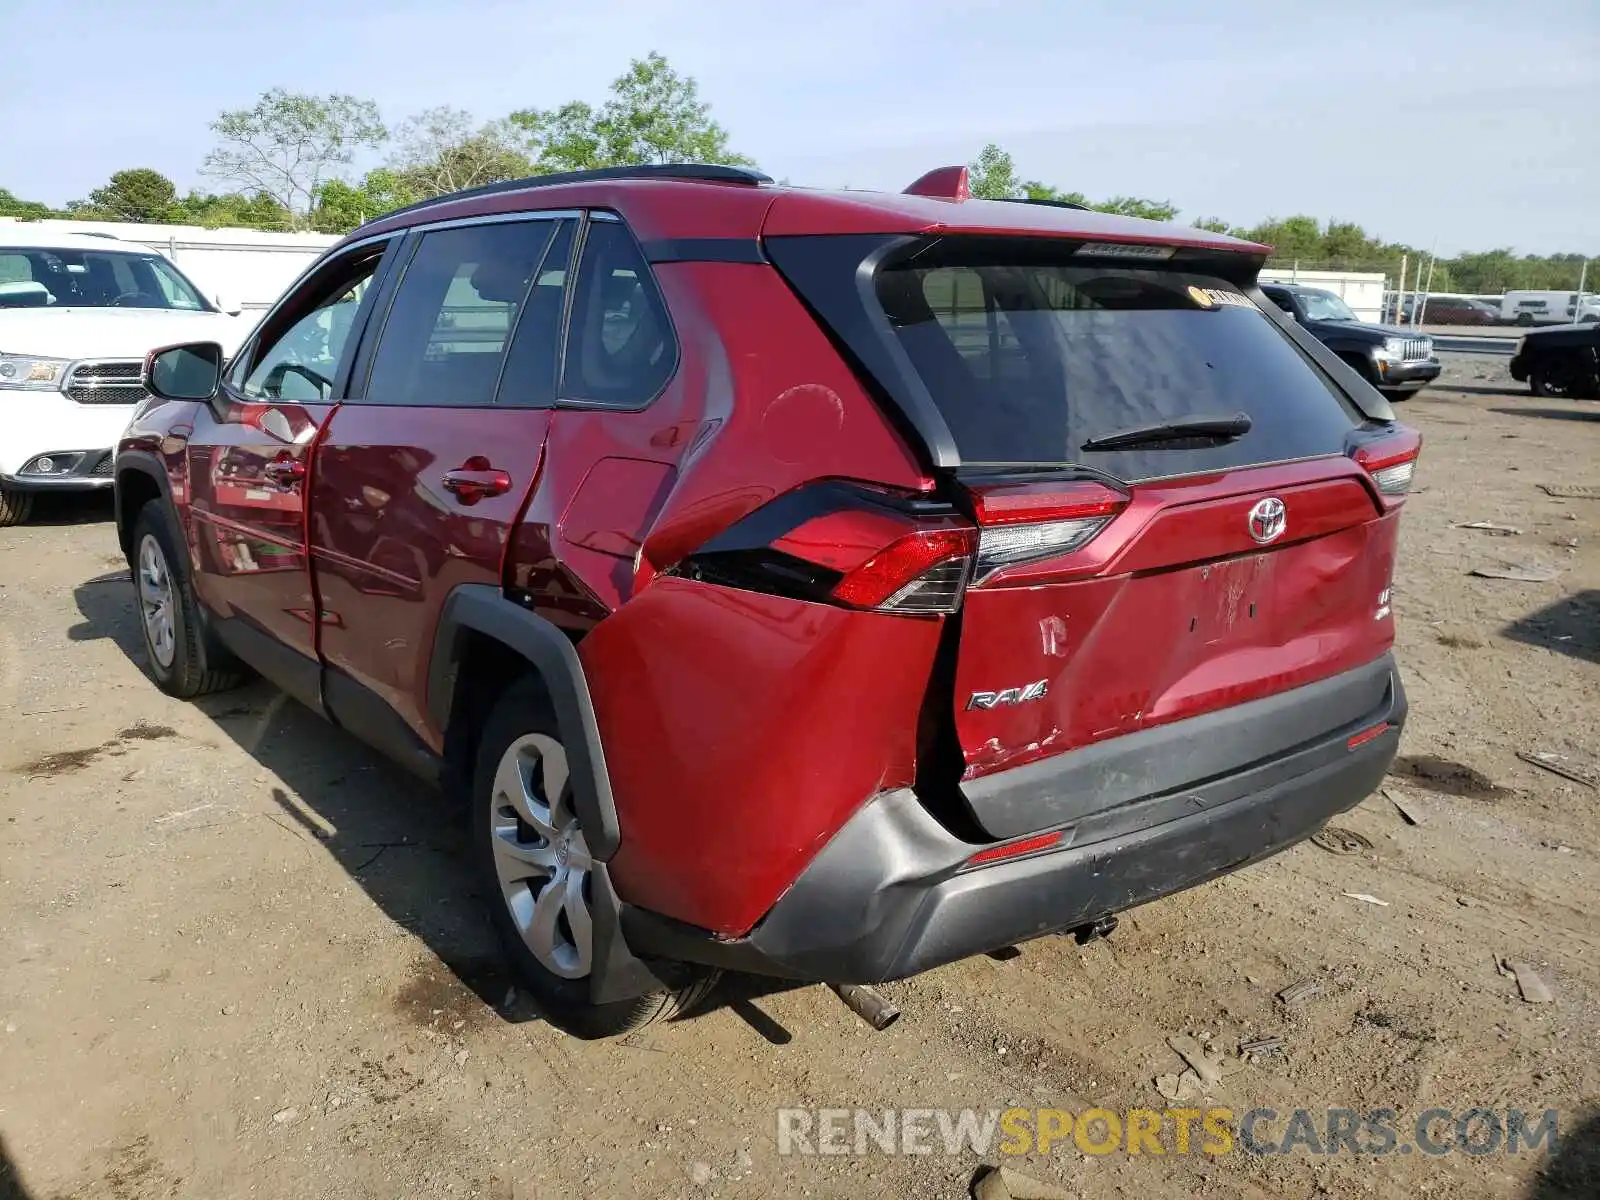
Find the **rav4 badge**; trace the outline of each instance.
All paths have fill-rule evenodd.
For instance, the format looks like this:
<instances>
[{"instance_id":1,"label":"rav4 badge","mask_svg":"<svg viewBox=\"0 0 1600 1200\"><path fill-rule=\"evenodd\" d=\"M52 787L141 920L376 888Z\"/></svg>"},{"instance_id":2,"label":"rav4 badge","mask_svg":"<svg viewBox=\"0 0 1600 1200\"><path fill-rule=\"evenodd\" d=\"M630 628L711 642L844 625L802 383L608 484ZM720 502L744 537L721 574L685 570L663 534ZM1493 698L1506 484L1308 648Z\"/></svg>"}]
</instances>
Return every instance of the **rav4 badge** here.
<instances>
[{"instance_id":1,"label":"rav4 badge","mask_svg":"<svg viewBox=\"0 0 1600 1200\"><path fill-rule=\"evenodd\" d=\"M1047 694L1047 680L1040 679L1021 687L1008 688L1000 691L979 691L972 693L966 706L967 710L977 709L986 710L1019 704L1039 699Z\"/></svg>"}]
</instances>

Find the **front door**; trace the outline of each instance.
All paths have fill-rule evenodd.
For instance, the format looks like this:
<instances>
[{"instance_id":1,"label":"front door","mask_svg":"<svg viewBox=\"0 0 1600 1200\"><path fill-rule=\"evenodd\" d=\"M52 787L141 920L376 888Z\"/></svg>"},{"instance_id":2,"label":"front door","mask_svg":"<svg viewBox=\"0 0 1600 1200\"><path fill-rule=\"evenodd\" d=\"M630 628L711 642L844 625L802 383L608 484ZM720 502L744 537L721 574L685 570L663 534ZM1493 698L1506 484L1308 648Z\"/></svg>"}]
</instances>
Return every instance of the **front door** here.
<instances>
[{"instance_id":1,"label":"front door","mask_svg":"<svg viewBox=\"0 0 1600 1200\"><path fill-rule=\"evenodd\" d=\"M539 473L553 400L565 277L578 220L570 214L519 214L513 219L423 230L408 237L402 273L376 340L359 354L349 398L334 414L318 444L313 471L310 547L320 604L325 698L330 715L354 732L403 756L417 743L437 752L443 733L428 726L423 686L440 609L452 588L465 583L501 584L505 545Z\"/></svg>"},{"instance_id":2,"label":"front door","mask_svg":"<svg viewBox=\"0 0 1600 1200\"><path fill-rule=\"evenodd\" d=\"M304 539L305 491L313 441L343 392L355 346L350 332L364 319L367 294L386 247L373 243L323 265L270 315L231 366L221 394L220 419L202 411L188 445L189 529L196 591L217 620L219 634L245 659L304 702L318 704L314 607Z\"/></svg>"}]
</instances>

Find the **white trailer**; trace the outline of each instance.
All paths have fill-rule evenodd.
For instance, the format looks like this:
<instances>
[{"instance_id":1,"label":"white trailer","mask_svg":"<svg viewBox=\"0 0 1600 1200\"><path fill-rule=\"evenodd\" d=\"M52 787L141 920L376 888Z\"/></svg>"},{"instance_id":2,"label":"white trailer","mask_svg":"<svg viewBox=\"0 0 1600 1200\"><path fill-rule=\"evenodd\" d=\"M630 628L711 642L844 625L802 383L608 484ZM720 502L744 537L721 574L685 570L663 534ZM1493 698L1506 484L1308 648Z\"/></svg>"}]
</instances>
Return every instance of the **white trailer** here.
<instances>
[{"instance_id":1,"label":"white trailer","mask_svg":"<svg viewBox=\"0 0 1600 1200\"><path fill-rule=\"evenodd\" d=\"M1502 320L1524 326L1600 321L1600 296L1579 293L1572 291L1551 291L1525 290L1506 292L1501 303Z\"/></svg>"}]
</instances>

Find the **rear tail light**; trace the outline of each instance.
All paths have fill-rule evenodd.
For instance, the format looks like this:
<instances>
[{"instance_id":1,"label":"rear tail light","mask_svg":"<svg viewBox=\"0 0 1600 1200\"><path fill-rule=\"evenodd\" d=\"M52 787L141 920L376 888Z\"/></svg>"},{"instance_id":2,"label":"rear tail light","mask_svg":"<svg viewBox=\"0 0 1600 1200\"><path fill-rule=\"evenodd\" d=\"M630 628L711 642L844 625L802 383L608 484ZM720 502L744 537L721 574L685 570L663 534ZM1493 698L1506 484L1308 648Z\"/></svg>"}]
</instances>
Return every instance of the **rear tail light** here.
<instances>
[{"instance_id":1,"label":"rear tail light","mask_svg":"<svg viewBox=\"0 0 1600 1200\"><path fill-rule=\"evenodd\" d=\"M1005 485L973 490L973 507L980 529L973 583L979 582L1006 567L1061 555L1080 549L1096 536L1129 503L1127 495L1099 483Z\"/></svg>"},{"instance_id":2,"label":"rear tail light","mask_svg":"<svg viewBox=\"0 0 1600 1200\"><path fill-rule=\"evenodd\" d=\"M784 494L720 534L666 572L714 584L857 609L904 614L943 614L959 610L973 567L979 532L952 506L919 497L897 496L842 482L828 482Z\"/></svg>"},{"instance_id":3,"label":"rear tail light","mask_svg":"<svg viewBox=\"0 0 1600 1200\"><path fill-rule=\"evenodd\" d=\"M1406 426L1397 426L1394 432L1360 444L1352 450L1352 457L1370 476L1386 507L1393 507L1401 502L1410 491L1422 441L1420 433Z\"/></svg>"},{"instance_id":4,"label":"rear tail light","mask_svg":"<svg viewBox=\"0 0 1600 1200\"><path fill-rule=\"evenodd\" d=\"M849 572L831 590L832 599L853 607L899 612L942 613L957 611L971 570L975 532L965 527L915 531L900 538L860 566Z\"/></svg>"}]
</instances>

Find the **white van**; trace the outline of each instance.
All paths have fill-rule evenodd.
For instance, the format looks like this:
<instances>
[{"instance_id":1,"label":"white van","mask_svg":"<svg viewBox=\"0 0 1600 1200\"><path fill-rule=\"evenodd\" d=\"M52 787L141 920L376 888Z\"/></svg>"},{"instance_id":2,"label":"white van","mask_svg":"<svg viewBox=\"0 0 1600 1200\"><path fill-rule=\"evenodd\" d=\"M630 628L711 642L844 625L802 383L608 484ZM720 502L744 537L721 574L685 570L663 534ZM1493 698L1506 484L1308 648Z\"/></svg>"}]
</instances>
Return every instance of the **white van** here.
<instances>
[{"instance_id":1,"label":"white van","mask_svg":"<svg viewBox=\"0 0 1600 1200\"><path fill-rule=\"evenodd\" d=\"M1586 293L1579 304L1579 293L1567 291L1507 291L1502 300L1502 320L1524 326L1575 323L1600 321L1600 295Z\"/></svg>"}]
</instances>

